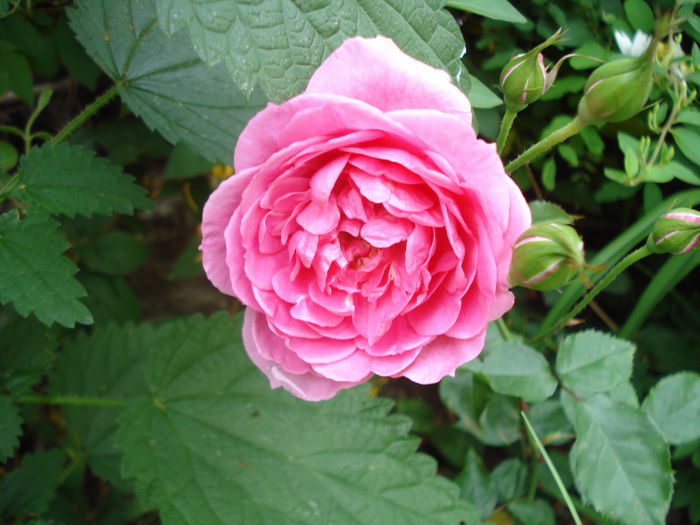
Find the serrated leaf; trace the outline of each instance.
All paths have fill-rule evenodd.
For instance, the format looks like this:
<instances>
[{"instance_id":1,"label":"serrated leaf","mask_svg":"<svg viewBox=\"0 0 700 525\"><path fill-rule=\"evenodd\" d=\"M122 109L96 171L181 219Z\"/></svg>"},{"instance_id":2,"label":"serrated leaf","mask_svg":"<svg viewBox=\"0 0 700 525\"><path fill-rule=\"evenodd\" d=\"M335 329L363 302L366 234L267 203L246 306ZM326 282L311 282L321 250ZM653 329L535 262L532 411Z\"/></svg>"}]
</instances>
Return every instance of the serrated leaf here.
<instances>
[{"instance_id":1,"label":"serrated leaf","mask_svg":"<svg viewBox=\"0 0 700 525\"><path fill-rule=\"evenodd\" d=\"M642 408L664 437L667 442L676 445L689 442L700 438L700 374L688 372L684 372L665 377L652 388L643 403Z\"/></svg>"},{"instance_id":2,"label":"serrated leaf","mask_svg":"<svg viewBox=\"0 0 700 525\"><path fill-rule=\"evenodd\" d=\"M597 395L576 404L576 416L575 427L577 438L570 455L571 465L578 490L598 510L628 525L662 524L670 503L673 481L668 446L643 412L628 406L614 403L604 395Z\"/></svg>"},{"instance_id":3,"label":"serrated leaf","mask_svg":"<svg viewBox=\"0 0 700 525\"><path fill-rule=\"evenodd\" d=\"M460 60L466 46L454 18L441 8L440 2L432 0L377 0L370 2L359 0L314 0L310 1L282 0L158 0L158 20L167 33L171 34L186 26L199 56L210 65L225 63L231 75L242 90L250 94L258 81L271 101L280 102L300 93L305 88L309 78L325 58L347 38L358 35L369 37L381 34L393 39L406 53L435 67L447 70L461 89L468 92L469 78Z\"/></svg>"},{"instance_id":4,"label":"serrated leaf","mask_svg":"<svg viewBox=\"0 0 700 525\"><path fill-rule=\"evenodd\" d=\"M632 343L609 335L591 330L587 330L567 337L561 343L556 361L556 370L563 384L579 396L586 397L595 393L608 391L631 377L633 357L635 348Z\"/></svg>"},{"instance_id":5,"label":"serrated leaf","mask_svg":"<svg viewBox=\"0 0 700 525\"><path fill-rule=\"evenodd\" d=\"M186 33L181 31L169 38L157 26L155 7L155 0L79 0L73 9L68 9L70 24L77 37L88 53L118 85L120 95L124 102L153 129L159 132L172 143L185 142L209 160L230 163L235 143L239 133L251 117L266 104L259 89L247 99L238 89L223 65L210 67L198 58Z\"/></svg>"},{"instance_id":6,"label":"serrated leaf","mask_svg":"<svg viewBox=\"0 0 700 525\"><path fill-rule=\"evenodd\" d=\"M64 344L49 382L52 394L87 397L101 397L109 399L125 399L145 394L148 390L144 369L144 362L152 344L152 331L145 329L136 330L130 323L124 327L110 326L96 330L92 337L82 334ZM120 413L121 407L66 406L64 410L65 417L80 446L86 454L91 468L99 476L122 488L126 485L120 474L121 451L116 446L117 417Z\"/></svg>"},{"instance_id":7,"label":"serrated leaf","mask_svg":"<svg viewBox=\"0 0 700 525\"><path fill-rule=\"evenodd\" d=\"M64 453L58 449L52 449L26 454L22 458L22 462L19 468L9 473L0 488L0 516L21 515L31 514L38 515L44 512L55 495L55 491L62 468Z\"/></svg>"},{"instance_id":8,"label":"serrated leaf","mask_svg":"<svg viewBox=\"0 0 700 525\"><path fill-rule=\"evenodd\" d=\"M545 358L540 353L524 344L516 342L506 342L494 346L486 356L481 369L481 373L486 376L493 390L500 393L516 396L528 401L543 401L552 395L557 385L556 379L552 376L549 366Z\"/></svg>"},{"instance_id":9,"label":"serrated leaf","mask_svg":"<svg viewBox=\"0 0 700 525\"><path fill-rule=\"evenodd\" d=\"M10 393L14 395L23 395L29 393L34 386L48 369L53 361L54 351L58 345L56 338L59 330L55 328L50 329L31 316L27 318L21 318L12 308L0 309L0 385Z\"/></svg>"},{"instance_id":10,"label":"serrated leaf","mask_svg":"<svg viewBox=\"0 0 700 525\"><path fill-rule=\"evenodd\" d=\"M14 449L18 444L21 431L22 420L15 405L6 397L0 397L0 464L13 454Z\"/></svg>"},{"instance_id":11,"label":"serrated leaf","mask_svg":"<svg viewBox=\"0 0 700 525\"><path fill-rule=\"evenodd\" d=\"M10 211L0 216L0 303L5 304L12 301L16 310L23 316L27 316L31 311L43 323L49 325L55 322L68 327L73 327L76 322L84 324L92 324L92 316L85 306L77 300L86 295L85 290L73 276L77 270L76 266L62 254L68 247L68 243L57 231L58 223L49 217L38 214L30 214L21 221L16 211Z\"/></svg>"},{"instance_id":12,"label":"serrated leaf","mask_svg":"<svg viewBox=\"0 0 700 525\"><path fill-rule=\"evenodd\" d=\"M139 398L131 398L121 416L118 443L123 452L123 473L134 480L135 492L146 505L158 507L164 523L218 524L323 523L459 523L469 511L458 503L457 487L435 475L435 461L414 452L418 441L406 437L411 424L406 418L387 415L392 405L385 400L368 398L366 387L346 391L328 402L307 403L279 390L269 390L269 384L248 359L241 345L241 320L219 314L207 320L197 317L153 327L128 328L121 336L115 328L106 333L97 330L92 339L80 339L65 354L75 360L58 365L67 382L92 376L91 372L74 373L84 368L79 359L92 359L89 370L111 369L110 377L119 378L118 366L108 364L114 359L123 364L141 356L146 383ZM102 396L114 396L109 386L95 382L89 389L99 389ZM114 357L116 348L130 355Z\"/></svg>"},{"instance_id":13,"label":"serrated leaf","mask_svg":"<svg viewBox=\"0 0 700 525\"><path fill-rule=\"evenodd\" d=\"M133 214L134 208L147 209L152 208L152 203L146 196L146 190L135 184L133 178L123 173L121 169L80 146L74 146L64 143L55 145L48 142L42 146L32 148L27 155L23 157L19 168L20 186L13 192L13 196L48 213L55 214L64 214L72 218L77 214L89 216L95 213L109 215L115 212Z\"/></svg>"}]
</instances>

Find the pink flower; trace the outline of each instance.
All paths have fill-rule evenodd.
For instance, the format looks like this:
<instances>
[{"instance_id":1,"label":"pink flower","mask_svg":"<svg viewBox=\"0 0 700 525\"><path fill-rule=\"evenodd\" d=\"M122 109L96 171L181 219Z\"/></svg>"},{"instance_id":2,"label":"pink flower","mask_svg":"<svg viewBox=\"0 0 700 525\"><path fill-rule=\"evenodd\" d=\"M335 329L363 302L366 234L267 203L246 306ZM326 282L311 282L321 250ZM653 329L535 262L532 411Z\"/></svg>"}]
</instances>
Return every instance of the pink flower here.
<instances>
[{"instance_id":1,"label":"pink flower","mask_svg":"<svg viewBox=\"0 0 700 525\"><path fill-rule=\"evenodd\" d=\"M494 146L477 139L471 125L471 104L445 73L405 55L389 38L357 38L347 40L317 69L304 93L280 105L270 104L251 120L239 138L234 158L236 174L218 187L205 206L203 220L203 264L209 278L221 292L237 296L247 307L242 335L249 357L267 375L273 388L280 386L306 400L324 400L373 376L405 377L422 384L435 383L481 353L487 324L512 307L507 278L513 243L530 224L529 208L517 187L505 173Z\"/></svg>"}]
</instances>

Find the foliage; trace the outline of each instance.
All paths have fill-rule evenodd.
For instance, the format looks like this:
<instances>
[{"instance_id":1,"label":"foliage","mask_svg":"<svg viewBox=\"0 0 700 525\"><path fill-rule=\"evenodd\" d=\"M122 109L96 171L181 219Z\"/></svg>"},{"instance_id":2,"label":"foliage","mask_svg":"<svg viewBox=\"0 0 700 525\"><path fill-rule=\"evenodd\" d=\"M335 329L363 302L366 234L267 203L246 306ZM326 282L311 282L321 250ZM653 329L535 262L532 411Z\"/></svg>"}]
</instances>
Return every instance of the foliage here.
<instances>
[{"instance_id":1,"label":"foliage","mask_svg":"<svg viewBox=\"0 0 700 525\"><path fill-rule=\"evenodd\" d=\"M191 0L0 0L0 520L4 523L297 523L511 523L517 525L567 523L631 524L700 521L700 338L699 249L680 255L651 255L640 248L658 218L671 209L700 204L700 112L696 104L700 79L700 20L693 3L664 0L489 1ZM214 186L231 174L232 151L242 127L270 100L277 104L301 92L317 66L349 36L389 35L407 53L447 72L472 99L475 125L484 139L498 142L504 163L529 198L534 223L575 227L585 241L587 263L564 288L542 293L516 288L516 305L504 319L490 324L484 351L435 388L379 380L320 403L306 403L270 387L247 357L241 339L241 313L202 280L197 227L202 206ZM613 33L652 32L660 19L672 28L657 39L650 99L638 114L621 122L575 127L578 104L591 71L623 56ZM498 88L501 69L514 57L546 41L553 44L542 52L554 85L507 124ZM549 40L561 26L564 37Z\"/></svg>"}]
</instances>

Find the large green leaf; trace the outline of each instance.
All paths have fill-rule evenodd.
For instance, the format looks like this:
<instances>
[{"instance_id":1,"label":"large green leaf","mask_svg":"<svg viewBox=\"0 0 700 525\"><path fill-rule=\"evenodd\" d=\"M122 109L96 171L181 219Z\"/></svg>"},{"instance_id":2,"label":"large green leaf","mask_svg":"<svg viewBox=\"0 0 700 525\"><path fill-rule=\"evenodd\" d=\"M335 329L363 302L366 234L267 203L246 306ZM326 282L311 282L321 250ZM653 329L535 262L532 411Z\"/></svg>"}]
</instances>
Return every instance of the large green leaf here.
<instances>
[{"instance_id":1,"label":"large green leaf","mask_svg":"<svg viewBox=\"0 0 700 525\"><path fill-rule=\"evenodd\" d=\"M123 399L127 408L94 408L85 415L68 411L69 419L87 445L91 464L102 455L102 475L114 471L113 423L117 410L121 410L118 444L123 451L123 473L133 480L137 495L148 506L157 506L165 524L184 524L353 523L459 523L470 510L458 502L458 488L435 474L435 462L415 452L417 441L407 436L411 421L399 416L387 416L392 404L384 400L367 398L367 388L352 389L324 403L303 402L280 390L270 391L268 382L250 362L242 348L240 319L221 314L206 320L199 317L153 326L97 329L91 337L82 336L67 346L58 363L54 384L61 393Z\"/></svg>"},{"instance_id":2,"label":"large green leaf","mask_svg":"<svg viewBox=\"0 0 700 525\"><path fill-rule=\"evenodd\" d=\"M348 37L385 35L393 39L405 52L431 65L447 70L463 90L468 91L469 79L460 59L464 52L464 42L454 18L441 8L441 2L432 0L158 0L158 17L161 25L170 35L187 26L199 56L211 65L223 62L242 90L250 93L258 82L271 100L279 102L303 91L310 77L323 60Z\"/></svg>"},{"instance_id":3,"label":"large green leaf","mask_svg":"<svg viewBox=\"0 0 700 525\"><path fill-rule=\"evenodd\" d=\"M446 5L450 7L470 12L494 19L517 23L527 23L527 19L507 0L447 0Z\"/></svg>"},{"instance_id":4,"label":"large green leaf","mask_svg":"<svg viewBox=\"0 0 700 525\"><path fill-rule=\"evenodd\" d=\"M63 143L55 146L48 142L41 147L31 149L27 155L22 158L19 169L20 185L13 193L15 197L52 214L64 214L72 217L76 214L88 216L94 213L109 214L116 212L131 214L135 208L152 208L152 202L147 198L145 189L134 184L133 178L123 173L121 169L80 146L73 146Z\"/></svg>"},{"instance_id":5,"label":"large green leaf","mask_svg":"<svg viewBox=\"0 0 700 525\"><path fill-rule=\"evenodd\" d=\"M700 374L687 372L665 377L652 388L644 402L642 408L657 427L668 443L681 444L700 438Z\"/></svg>"},{"instance_id":6,"label":"large green leaf","mask_svg":"<svg viewBox=\"0 0 700 525\"><path fill-rule=\"evenodd\" d=\"M556 389L557 383L551 372L547 361L540 353L528 346L518 342L506 342L492 346L486 356L482 364L481 373L487 377L490 385L497 392L520 397L527 401L543 401L552 395Z\"/></svg>"},{"instance_id":7,"label":"large green leaf","mask_svg":"<svg viewBox=\"0 0 700 525\"><path fill-rule=\"evenodd\" d=\"M591 330L586 330L570 336L561 343L556 362L556 370L562 382L576 394L583 397L600 392L606 392L630 378L632 371L634 345L627 341L602 333Z\"/></svg>"},{"instance_id":8,"label":"large green leaf","mask_svg":"<svg viewBox=\"0 0 700 525\"><path fill-rule=\"evenodd\" d=\"M576 403L576 414L575 427L577 439L571 451L570 460L577 487L581 493L597 510L629 525L662 524L670 503L673 481L669 451L661 436L643 412L623 404L616 404L603 395L596 395L584 401Z\"/></svg>"},{"instance_id":9,"label":"large green leaf","mask_svg":"<svg viewBox=\"0 0 700 525\"><path fill-rule=\"evenodd\" d=\"M21 221L16 211L10 211L0 216L0 303L5 304L12 301L16 310L24 317L32 311L40 321L50 325L53 321L71 328L76 322L87 324L92 323L92 317L87 308L77 299L86 295L85 290L73 276L78 269L63 253L68 247L67 241L58 233L56 221L40 214L30 214Z\"/></svg>"},{"instance_id":10,"label":"large green leaf","mask_svg":"<svg viewBox=\"0 0 700 525\"><path fill-rule=\"evenodd\" d=\"M118 327L113 325L95 331L92 337L82 334L64 345L51 378L51 392L56 395L68 395L86 397L107 397L111 399L126 399L140 395L148 391L143 365L151 344L155 344L152 331L147 329L139 329L138 336L134 336L134 326ZM80 450L85 453L93 471L100 476L118 486L124 486L120 473L121 452L115 444L116 421L122 407L102 407L81 406L64 408L65 415Z\"/></svg>"},{"instance_id":11,"label":"large green leaf","mask_svg":"<svg viewBox=\"0 0 700 525\"><path fill-rule=\"evenodd\" d=\"M258 90L248 98L241 93L222 65L210 67L198 58L185 31L168 38L159 28L156 21L155 0L78 0L75 8L69 10L70 23L78 39L90 55L119 86L119 94L134 112L171 142L184 142L210 160L230 163L235 142L241 130L253 114L263 107L265 100Z\"/></svg>"}]
</instances>

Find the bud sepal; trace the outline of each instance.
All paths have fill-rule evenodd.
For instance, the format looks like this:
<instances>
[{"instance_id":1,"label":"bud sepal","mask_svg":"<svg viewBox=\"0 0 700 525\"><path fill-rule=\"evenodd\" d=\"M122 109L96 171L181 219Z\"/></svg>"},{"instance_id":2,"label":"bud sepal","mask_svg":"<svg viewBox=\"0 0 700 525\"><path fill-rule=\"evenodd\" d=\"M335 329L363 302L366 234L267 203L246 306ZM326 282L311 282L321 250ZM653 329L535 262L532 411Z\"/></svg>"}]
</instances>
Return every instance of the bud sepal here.
<instances>
[{"instance_id":1,"label":"bud sepal","mask_svg":"<svg viewBox=\"0 0 700 525\"><path fill-rule=\"evenodd\" d=\"M682 254L690 251L696 247L700 241L700 211L688 208L677 208L667 213L657 220L647 241L647 248L654 253Z\"/></svg>"}]
</instances>

